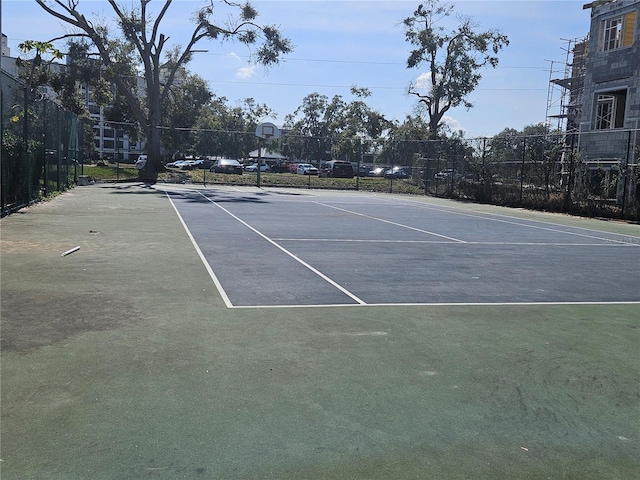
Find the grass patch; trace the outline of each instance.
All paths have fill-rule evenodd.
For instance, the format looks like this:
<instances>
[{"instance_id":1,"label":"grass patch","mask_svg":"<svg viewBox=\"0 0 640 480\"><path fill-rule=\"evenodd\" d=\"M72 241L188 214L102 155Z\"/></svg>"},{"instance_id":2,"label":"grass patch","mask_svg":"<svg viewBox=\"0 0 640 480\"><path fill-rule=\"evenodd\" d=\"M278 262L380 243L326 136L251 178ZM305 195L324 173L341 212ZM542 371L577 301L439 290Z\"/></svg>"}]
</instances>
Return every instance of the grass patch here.
<instances>
[{"instance_id":1,"label":"grass patch","mask_svg":"<svg viewBox=\"0 0 640 480\"><path fill-rule=\"evenodd\" d=\"M136 179L138 176L138 171L132 166L123 167L121 164L120 166L114 165L84 165L82 175L88 176L96 181L112 181Z\"/></svg>"}]
</instances>

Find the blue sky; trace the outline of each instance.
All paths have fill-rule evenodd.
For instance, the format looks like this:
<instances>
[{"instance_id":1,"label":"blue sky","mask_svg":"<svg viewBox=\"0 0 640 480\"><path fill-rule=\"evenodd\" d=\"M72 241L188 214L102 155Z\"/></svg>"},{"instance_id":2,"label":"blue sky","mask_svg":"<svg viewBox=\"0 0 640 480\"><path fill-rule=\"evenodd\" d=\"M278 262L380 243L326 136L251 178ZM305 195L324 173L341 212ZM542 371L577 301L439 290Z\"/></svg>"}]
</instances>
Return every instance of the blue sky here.
<instances>
[{"instance_id":1,"label":"blue sky","mask_svg":"<svg viewBox=\"0 0 640 480\"><path fill-rule=\"evenodd\" d=\"M280 125L286 115L294 112L306 95L315 92L331 97L340 95L349 102L351 86L367 87L373 92L367 103L390 119L401 120L414 112L416 98L406 94L407 87L426 69L407 69L405 64L411 46L405 41L401 21L413 13L420 1L344 1L310 0L302 1L256 0L252 2L260 14L259 21L268 24L276 24L295 46L295 50L280 65L267 69L249 64L249 52L240 44L204 41L196 48L209 50L198 55L187 68L203 77L217 95L226 97L232 105L249 96L269 106L278 114L268 120ZM500 63L497 69L485 69L478 89L468 98L475 106L468 111L462 108L449 111L448 121L453 129L463 129L467 138L494 135L507 127L519 129L545 120L551 63L554 79L563 76L567 40L584 37L589 32L590 10L581 8L586 1L566 0L529 1L513 0L465 0L452 2L458 13L471 17L481 29L499 28L510 38L510 45L499 53ZM26 39L48 40L68 31L67 27L48 15L32 0L2 0L2 32L7 35L12 56L18 55L17 45ZM170 37L170 43L185 43L192 30L189 17L203 2L189 0L175 0L161 30ZM80 0L80 9L91 19L94 13L106 18L113 18L107 2L96 0ZM162 2L151 2L152 8L159 9ZM124 0L122 5L132 5L131 0Z\"/></svg>"}]
</instances>

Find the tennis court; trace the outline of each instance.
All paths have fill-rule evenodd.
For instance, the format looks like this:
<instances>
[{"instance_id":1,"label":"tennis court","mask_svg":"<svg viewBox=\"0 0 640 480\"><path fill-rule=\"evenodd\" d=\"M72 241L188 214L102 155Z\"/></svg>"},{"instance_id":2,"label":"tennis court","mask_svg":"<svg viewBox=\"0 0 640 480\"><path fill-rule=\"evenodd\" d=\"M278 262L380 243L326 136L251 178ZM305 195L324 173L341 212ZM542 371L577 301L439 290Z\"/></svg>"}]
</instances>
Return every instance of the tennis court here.
<instances>
[{"instance_id":1,"label":"tennis court","mask_svg":"<svg viewBox=\"0 0 640 480\"><path fill-rule=\"evenodd\" d=\"M82 186L2 220L2 479L32 479L316 479L538 479L625 480L638 477L640 367L638 358L640 231L636 225L420 197L357 192L131 184Z\"/></svg>"},{"instance_id":2,"label":"tennis court","mask_svg":"<svg viewBox=\"0 0 640 480\"><path fill-rule=\"evenodd\" d=\"M635 237L474 210L473 205L456 207L433 204L427 200L335 192L216 188L212 189L166 191L228 307L347 305L454 304L628 302L640 301L637 285L637 265L640 243Z\"/></svg>"}]
</instances>

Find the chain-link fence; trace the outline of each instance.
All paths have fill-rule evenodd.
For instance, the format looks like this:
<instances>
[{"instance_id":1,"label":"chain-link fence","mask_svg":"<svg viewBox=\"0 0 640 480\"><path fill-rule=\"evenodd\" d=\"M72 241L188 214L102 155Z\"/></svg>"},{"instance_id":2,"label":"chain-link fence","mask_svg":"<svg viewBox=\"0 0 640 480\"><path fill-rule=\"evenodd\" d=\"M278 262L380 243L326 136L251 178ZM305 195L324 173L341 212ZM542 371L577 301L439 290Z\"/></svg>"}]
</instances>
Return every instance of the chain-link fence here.
<instances>
[{"instance_id":1,"label":"chain-link fence","mask_svg":"<svg viewBox=\"0 0 640 480\"><path fill-rule=\"evenodd\" d=\"M0 123L2 142L0 162L1 186L0 198L2 217L43 197L69 188L81 172L82 146L81 119L40 94L34 92L23 83L10 76L3 71L1 81Z\"/></svg>"},{"instance_id":2,"label":"chain-link fence","mask_svg":"<svg viewBox=\"0 0 640 480\"><path fill-rule=\"evenodd\" d=\"M255 170L258 159L258 149L245 156L225 150L223 142L216 154L240 159L246 169L241 177L206 171L188 172L189 165L171 169L168 180L204 183L230 183L247 185L353 189L423 194L510 206L622 218L633 218L638 215L640 200L638 160L640 149L640 130L600 131L593 132L558 133L530 136L516 135L469 139L457 137L441 140L366 140L357 138L305 137L284 133L278 140L261 144L260 161L265 171L258 174ZM335 178L326 172L326 164L335 158L353 164L354 178ZM253 134L224 132L229 145L239 145ZM298 166L307 164L314 166L320 175L308 175ZM209 132L212 137L221 136L220 132Z\"/></svg>"},{"instance_id":3,"label":"chain-link fence","mask_svg":"<svg viewBox=\"0 0 640 480\"><path fill-rule=\"evenodd\" d=\"M346 189L432 195L502 205L619 218L640 218L640 187L638 161L640 154L640 129L622 129L524 136L516 134L470 139L455 136L443 140L379 139L339 136L301 136L283 130L280 138L270 141L258 140L253 132L212 131L183 129L182 154L165 153L163 160L168 169L158 180L171 182ZM2 215L53 192L66 189L82 174L99 181L118 181L136 179L139 173L130 165L110 164L105 159L94 165L83 165L82 130L81 120L47 99L33 96L25 86L2 72ZM242 176L214 171L213 163L221 157L239 159L243 165ZM352 164L353 175L338 176L331 173L328 166L334 159ZM188 159L201 160L197 165L170 166L174 160ZM312 169L298 168L302 165L312 165Z\"/></svg>"}]
</instances>

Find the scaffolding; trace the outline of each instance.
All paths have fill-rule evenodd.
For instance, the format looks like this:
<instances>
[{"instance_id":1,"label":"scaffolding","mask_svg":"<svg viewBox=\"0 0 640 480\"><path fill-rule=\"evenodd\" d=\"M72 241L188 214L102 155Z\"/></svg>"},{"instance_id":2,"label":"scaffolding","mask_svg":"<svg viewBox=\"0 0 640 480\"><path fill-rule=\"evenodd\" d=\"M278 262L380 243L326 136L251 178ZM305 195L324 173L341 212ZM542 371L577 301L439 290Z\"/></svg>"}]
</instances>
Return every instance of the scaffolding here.
<instances>
[{"instance_id":1,"label":"scaffolding","mask_svg":"<svg viewBox=\"0 0 640 480\"><path fill-rule=\"evenodd\" d=\"M584 82L588 41L588 36L574 39L560 39L566 42L563 49L567 57L564 62L546 60L550 62L548 95L547 100L546 123L548 127L567 132L578 131L581 118L584 89ZM562 78L553 78L558 73L563 74Z\"/></svg>"}]
</instances>

